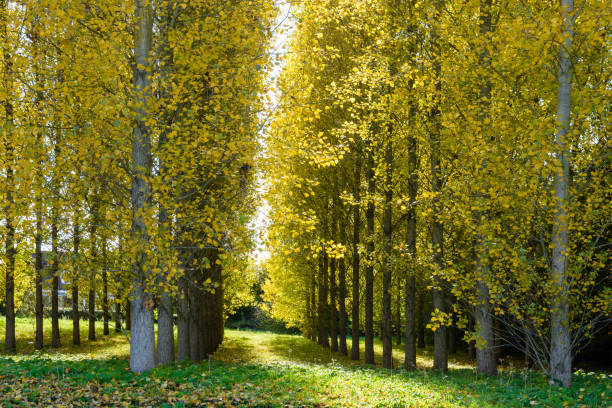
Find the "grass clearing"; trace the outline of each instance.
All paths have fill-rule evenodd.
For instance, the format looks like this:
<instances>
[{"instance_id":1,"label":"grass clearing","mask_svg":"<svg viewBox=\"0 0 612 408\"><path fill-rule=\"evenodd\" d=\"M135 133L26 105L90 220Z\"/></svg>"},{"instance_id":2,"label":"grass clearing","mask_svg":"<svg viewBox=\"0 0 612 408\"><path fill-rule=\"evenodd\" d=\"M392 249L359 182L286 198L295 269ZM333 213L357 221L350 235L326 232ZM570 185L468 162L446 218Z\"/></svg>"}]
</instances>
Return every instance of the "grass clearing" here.
<instances>
[{"instance_id":1,"label":"grass clearing","mask_svg":"<svg viewBox=\"0 0 612 408\"><path fill-rule=\"evenodd\" d=\"M177 406L318 407L522 407L526 406L571 407L612 407L612 376L606 374L576 373L572 389L561 389L548 386L545 377L538 373L506 368L495 378L478 377L467 360L459 358L452 360L449 373L431 372L431 350L419 354L419 370L410 373L400 369L391 371L351 361L298 336L256 332L226 330L226 339L212 359L199 363L176 363L142 375L134 375L129 370L127 357L129 351L126 336L112 331L108 338L102 337L102 326L97 327L98 341L88 343L86 330L80 346L71 346L71 321L61 321L62 349L33 353L34 319L18 319L17 324L19 355L0 355L0 405L9 407L27 406ZM0 344L4 335L4 320L0 319ZM402 350L396 349L393 356L401 362ZM45 320L45 329L50 328L50 322ZM377 345L377 359L382 349Z\"/></svg>"}]
</instances>

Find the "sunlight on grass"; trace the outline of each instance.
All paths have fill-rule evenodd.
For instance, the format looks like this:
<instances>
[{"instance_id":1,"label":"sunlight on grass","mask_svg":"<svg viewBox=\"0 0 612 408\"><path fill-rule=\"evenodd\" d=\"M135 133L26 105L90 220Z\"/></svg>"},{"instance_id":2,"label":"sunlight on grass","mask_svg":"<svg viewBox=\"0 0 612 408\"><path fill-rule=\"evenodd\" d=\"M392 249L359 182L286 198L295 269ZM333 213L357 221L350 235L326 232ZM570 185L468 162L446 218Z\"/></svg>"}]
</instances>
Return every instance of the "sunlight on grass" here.
<instances>
[{"instance_id":1,"label":"sunlight on grass","mask_svg":"<svg viewBox=\"0 0 612 408\"><path fill-rule=\"evenodd\" d=\"M81 328L82 346L71 346L72 321L60 321L63 348L33 353L34 319L17 319L18 355L0 357L0 406L12 406L24 401L24 406L57 405L79 406L102 405L153 406L205 406L342 407L510 407L539 406L608 407L612 402L612 375L579 373L575 375L573 388L567 389L549 387L544 376L538 373L507 369L494 378L478 376L470 362L459 358L451 362L449 373L431 372L431 350L420 351L417 371L408 372L400 368L388 370L353 361L330 351L300 336L233 330L226 330L225 341L211 360L200 363L176 363L142 375L133 375L128 368L129 347L125 334L112 331L109 337L102 336L102 323L96 325L97 341L87 341L86 321ZM399 348L394 351L396 367L402 360L403 351ZM49 344L50 321L45 320L45 345ZM4 321L0 319L0 344L4 335ZM376 343L377 363L380 359L381 345Z\"/></svg>"}]
</instances>

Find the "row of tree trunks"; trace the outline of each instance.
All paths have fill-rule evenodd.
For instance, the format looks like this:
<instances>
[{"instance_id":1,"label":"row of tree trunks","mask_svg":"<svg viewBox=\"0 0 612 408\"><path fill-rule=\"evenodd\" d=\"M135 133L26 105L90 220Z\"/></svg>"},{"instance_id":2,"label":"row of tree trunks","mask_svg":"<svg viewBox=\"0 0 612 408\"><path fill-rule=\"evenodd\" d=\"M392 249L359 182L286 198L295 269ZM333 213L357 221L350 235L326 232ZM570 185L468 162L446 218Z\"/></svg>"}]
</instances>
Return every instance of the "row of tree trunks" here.
<instances>
[{"instance_id":1,"label":"row of tree trunks","mask_svg":"<svg viewBox=\"0 0 612 408\"><path fill-rule=\"evenodd\" d=\"M178 319L177 356L178 361L187 360L199 361L210 357L218 348L224 337L224 297L222 267L216 263L220 254L215 248L198 254L202 261L205 256L208 260L209 268L195 268L194 265L204 265L205 262L197 262L191 257L184 257L184 265L186 273L179 281L179 294L177 302ZM169 302L172 311L172 302Z\"/></svg>"}]
</instances>

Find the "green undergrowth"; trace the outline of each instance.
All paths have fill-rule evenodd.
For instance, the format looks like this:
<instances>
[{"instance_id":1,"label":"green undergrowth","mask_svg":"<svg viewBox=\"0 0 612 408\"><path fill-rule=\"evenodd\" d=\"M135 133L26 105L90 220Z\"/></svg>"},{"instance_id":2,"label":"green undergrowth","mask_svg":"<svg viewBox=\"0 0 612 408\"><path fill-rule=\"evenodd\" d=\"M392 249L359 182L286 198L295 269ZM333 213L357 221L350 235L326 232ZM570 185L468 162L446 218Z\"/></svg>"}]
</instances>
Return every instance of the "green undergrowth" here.
<instances>
[{"instance_id":1,"label":"green undergrowth","mask_svg":"<svg viewBox=\"0 0 612 408\"><path fill-rule=\"evenodd\" d=\"M224 344L212 359L198 364L178 363L156 369L143 375L134 375L129 370L124 335L113 335L109 341L119 352L113 353L106 349L102 340L98 346L67 347L51 353L47 351L0 357L0 405L5 406L157 406L324 407L522 407L526 406L573 407L609 407L612 403L612 375L577 372L571 389L563 389L549 386L544 375L506 368L497 377L489 378L476 375L474 369L461 359L453 360L449 373L432 372L428 367L431 353L426 352L419 356L420 369L411 373L400 369L391 371L377 367L355 363L297 336L227 330ZM19 328L28 323L20 320Z\"/></svg>"}]
</instances>

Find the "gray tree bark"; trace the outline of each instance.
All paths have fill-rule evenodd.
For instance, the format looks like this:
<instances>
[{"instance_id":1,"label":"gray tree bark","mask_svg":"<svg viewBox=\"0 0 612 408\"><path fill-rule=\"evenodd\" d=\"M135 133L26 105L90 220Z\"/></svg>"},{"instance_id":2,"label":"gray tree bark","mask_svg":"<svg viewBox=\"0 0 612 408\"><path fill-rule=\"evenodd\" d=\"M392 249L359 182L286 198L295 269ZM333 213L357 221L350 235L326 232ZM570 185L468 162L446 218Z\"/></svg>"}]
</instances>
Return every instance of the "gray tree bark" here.
<instances>
[{"instance_id":1,"label":"gray tree bark","mask_svg":"<svg viewBox=\"0 0 612 408\"><path fill-rule=\"evenodd\" d=\"M360 258L358 248L360 240L360 219L361 181L361 170L362 166L360 153L356 151L355 158L355 164L353 186L353 197L355 201L353 208L353 227L352 250L352 334L352 340L351 359L356 361L360 359L360 301Z\"/></svg>"},{"instance_id":2,"label":"gray tree bark","mask_svg":"<svg viewBox=\"0 0 612 408\"><path fill-rule=\"evenodd\" d=\"M443 269L443 225L439 218L442 210L439 196L442 190L442 182L440 162L441 115L440 111L441 79L441 51L437 33L434 27L432 34L433 66L435 81L436 99L430 113L431 120L430 129L430 135L431 155L430 159L431 173L431 183L432 191L435 195L433 202L433 214L434 218L431 230L431 238L433 254L433 261L437 274L434 279L433 300L433 311L446 312L446 304L442 278L439 274ZM440 325L434 333L434 360L433 369L447 371L448 367L447 338L446 325Z\"/></svg>"},{"instance_id":3,"label":"gray tree bark","mask_svg":"<svg viewBox=\"0 0 612 408\"><path fill-rule=\"evenodd\" d=\"M477 278L476 289L477 293L475 309L476 331L484 342L484 348L477 347L476 352L477 372L494 376L497 372L497 368L494 344L492 313L490 305L490 297L488 283L490 273L487 237L480 234L478 238L476 264ZM480 88L479 103L480 112L479 119L483 134L483 145L487 145L486 121L490 116L489 112L491 100L491 84L485 71L485 79ZM491 0L482 0L480 7L480 34L485 44L488 44L487 36L491 30ZM482 69L487 69L491 63L489 50L485 47L480 53L479 60ZM487 211L480 210L476 216L476 225L482 227L485 222ZM482 188L486 190L488 182L486 180L487 160L485 156L480 171L484 180Z\"/></svg>"},{"instance_id":4,"label":"gray tree bark","mask_svg":"<svg viewBox=\"0 0 612 408\"><path fill-rule=\"evenodd\" d=\"M382 308L382 332L383 354L383 367L393 369L392 350L392 332L391 285L392 273L390 263L392 244L392 208L391 204L393 193L392 174L393 176L393 150L391 136L391 126L389 126L385 151L385 173L384 193L383 230L383 246L382 273L383 285Z\"/></svg>"},{"instance_id":5,"label":"gray tree bark","mask_svg":"<svg viewBox=\"0 0 612 408\"><path fill-rule=\"evenodd\" d=\"M6 205L4 209L6 226L5 247L6 254L5 277L5 302L6 316L4 349L7 354L16 352L15 321L14 280L15 258L16 253L15 244L15 228L14 224L15 202L13 192L15 186L14 173L14 149L12 137L13 118L14 112L12 101L12 81L11 77L12 65L11 52L9 48L8 31L8 13L9 9L8 0L1 0L0 5L1 20L0 27L3 46L2 52L3 56L3 81L0 93L3 97L3 102L5 121L2 125L6 157L5 158L6 168L5 191Z\"/></svg>"},{"instance_id":6,"label":"gray tree bark","mask_svg":"<svg viewBox=\"0 0 612 408\"><path fill-rule=\"evenodd\" d=\"M147 109L151 85L149 60L152 44L154 11L151 3L143 0L135 0L134 55L133 77L135 96L135 109L136 123L133 130L132 149L132 187L131 198L133 214L132 227L132 235L140 248L132 265L133 283L131 309L130 369L137 374L155 368L155 344L152 300L146 290L145 283L150 274L145 247L148 243L147 222L144 218L144 211L150 203L150 189L148 180L151 170L150 136L146 123L149 114Z\"/></svg>"},{"instance_id":7,"label":"gray tree bark","mask_svg":"<svg viewBox=\"0 0 612 408\"><path fill-rule=\"evenodd\" d=\"M571 387L572 375L571 336L569 326L569 287L567 275L568 265L569 235L568 231L569 177L569 143L568 139L571 123L571 97L572 69L571 52L573 44L573 13L574 9L573 0L561 0L561 11L564 29L562 42L559 55L557 117L559 123L555 137L556 149L556 157L560 165L555 175L554 184L555 210L553 221L551 278L555 292L552 297L551 316L550 374L553 380L561 382L564 387Z\"/></svg>"},{"instance_id":8,"label":"gray tree bark","mask_svg":"<svg viewBox=\"0 0 612 408\"><path fill-rule=\"evenodd\" d=\"M374 269L374 255L375 245L374 226L375 206L374 202L375 188L375 180L374 157L371 150L372 146L369 146L368 153L367 175L368 187L368 202L366 212L367 244L367 255L366 253L367 264L365 270L365 364L375 364L373 342L374 344L373 315L373 291L374 277L373 273Z\"/></svg>"},{"instance_id":9,"label":"gray tree bark","mask_svg":"<svg viewBox=\"0 0 612 408\"><path fill-rule=\"evenodd\" d=\"M77 211L74 218L73 235L73 243L74 263L73 278L71 283L72 297L72 313L73 327L72 340L74 345L80 345L80 325L78 280L79 270L80 233L80 225L78 220L81 214Z\"/></svg>"}]
</instances>

